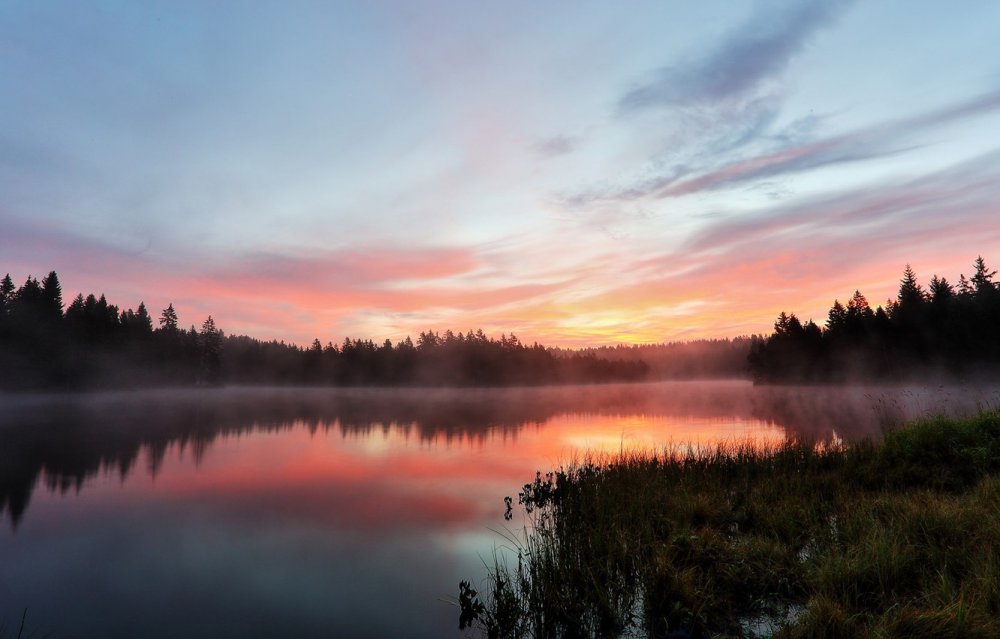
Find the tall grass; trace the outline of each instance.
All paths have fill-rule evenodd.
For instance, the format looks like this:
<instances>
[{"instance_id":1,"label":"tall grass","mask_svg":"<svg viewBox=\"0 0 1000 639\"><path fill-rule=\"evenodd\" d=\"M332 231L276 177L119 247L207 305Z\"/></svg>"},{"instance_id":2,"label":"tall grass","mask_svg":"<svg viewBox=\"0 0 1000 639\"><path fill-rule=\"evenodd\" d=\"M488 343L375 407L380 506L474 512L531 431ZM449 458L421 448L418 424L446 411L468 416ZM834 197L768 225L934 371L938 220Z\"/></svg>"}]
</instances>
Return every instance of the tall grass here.
<instances>
[{"instance_id":1,"label":"tall grass","mask_svg":"<svg viewBox=\"0 0 1000 639\"><path fill-rule=\"evenodd\" d=\"M517 499L529 522L510 553L497 553L481 594L464 583L463 621L488 637L602 637L625 636L678 637L1000 637L1000 411L962 420L930 419L888 433L879 441L820 446L794 440L768 447L747 442L723 444L713 449L673 449L657 454L628 453L615 457L586 459L526 484Z\"/></svg>"}]
</instances>

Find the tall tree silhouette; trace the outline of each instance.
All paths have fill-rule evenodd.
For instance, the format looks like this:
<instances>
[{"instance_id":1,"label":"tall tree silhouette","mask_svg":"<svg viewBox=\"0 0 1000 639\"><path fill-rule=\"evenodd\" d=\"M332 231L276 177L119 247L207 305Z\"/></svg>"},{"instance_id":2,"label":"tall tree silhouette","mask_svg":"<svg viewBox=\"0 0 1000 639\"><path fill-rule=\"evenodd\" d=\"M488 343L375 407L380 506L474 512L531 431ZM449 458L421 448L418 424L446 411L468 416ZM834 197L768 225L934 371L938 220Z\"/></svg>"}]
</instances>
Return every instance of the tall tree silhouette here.
<instances>
[{"instance_id":1,"label":"tall tree silhouette","mask_svg":"<svg viewBox=\"0 0 1000 639\"><path fill-rule=\"evenodd\" d=\"M221 361L223 332L216 327L214 320L211 315L202 323L198 342L201 349L202 366L201 373L201 381L206 384L214 385L221 383Z\"/></svg>"},{"instance_id":2,"label":"tall tree silhouette","mask_svg":"<svg viewBox=\"0 0 1000 639\"><path fill-rule=\"evenodd\" d=\"M0 281L0 322L4 319L9 312L10 306L13 301L16 288L9 273Z\"/></svg>"},{"instance_id":3,"label":"tall tree silhouette","mask_svg":"<svg viewBox=\"0 0 1000 639\"><path fill-rule=\"evenodd\" d=\"M932 276L928 293L924 291L910 265L906 265L896 299L872 311L861 291L856 291L846 308L837 300L830 309L825 331L820 331L818 345L803 331L796 330L792 315L782 312L776 321L774 333L766 340L754 344L748 362L755 380L763 382L834 381L845 379L904 379L947 371L959 375L1000 375L1000 288L993 281L995 274L980 256L975 260L973 276L960 275L958 291L944 277Z\"/></svg>"},{"instance_id":4,"label":"tall tree silhouette","mask_svg":"<svg viewBox=\"0 0 1000 639\"><path fill-rule=\"evenodd\" d=\"M989 294L991 295L996 293L996 286L992 281L993 277L996 275L997 271L988 269L982 256L977 256L974 265L975 271L973 275L970 279L977 294Z\"/></svg>"},{"instance_id":5,"label":"tall tree silhouette","mask_svg":"<svg viewBox=\"0 0 1000 639\"><path fill-rule=\"evenodd\" d=\"M44 312L47 319L52 321L61 319L63 314L63 304L61 286L57 275L55 271L51 271L43 280L41 286L42 298L45 305Z\"/></svg>"},{"instance_id":6,"label":"tall tree silhouette","mask_svg":"<svg viewBox=\"0 0 1000 639\"><path fill-rule=\"evenodd\" d=\"M161 330L171 334L176 334L178 331L178 316L171 303L162 312L158 322Z\"/></svg>"}]
</instances>

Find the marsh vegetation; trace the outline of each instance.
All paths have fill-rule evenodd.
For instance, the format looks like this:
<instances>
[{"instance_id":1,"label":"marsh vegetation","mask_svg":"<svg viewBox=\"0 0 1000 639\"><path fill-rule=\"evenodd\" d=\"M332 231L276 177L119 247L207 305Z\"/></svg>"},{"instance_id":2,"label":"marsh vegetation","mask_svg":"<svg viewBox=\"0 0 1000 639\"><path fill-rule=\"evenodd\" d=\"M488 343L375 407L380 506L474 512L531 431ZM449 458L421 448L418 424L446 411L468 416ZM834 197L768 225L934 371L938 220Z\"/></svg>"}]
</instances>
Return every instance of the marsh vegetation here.
<instances>
[{"instance_id":1,"label":"marsh vegetation","mask_svg":"<svg viewBox=\"0 0 1000 639\"><path fill-rule=\"evenodd\" d=\"M773 447L754 442L720 444L710 449L673 448L662 453L591 458L542 476L525 485L515 501L528 520L523 534L509 533L494 557L489 576L481 585L463 581L459 594L462 627L475 627L488 637L597 637L620 636L683 637L1000 637L1000 412L991 411L966 419L930 418L887 433L882 439L843 444L791 440ZM508 498L508 518L515 504Z\"/></svg>"}]
</instances>

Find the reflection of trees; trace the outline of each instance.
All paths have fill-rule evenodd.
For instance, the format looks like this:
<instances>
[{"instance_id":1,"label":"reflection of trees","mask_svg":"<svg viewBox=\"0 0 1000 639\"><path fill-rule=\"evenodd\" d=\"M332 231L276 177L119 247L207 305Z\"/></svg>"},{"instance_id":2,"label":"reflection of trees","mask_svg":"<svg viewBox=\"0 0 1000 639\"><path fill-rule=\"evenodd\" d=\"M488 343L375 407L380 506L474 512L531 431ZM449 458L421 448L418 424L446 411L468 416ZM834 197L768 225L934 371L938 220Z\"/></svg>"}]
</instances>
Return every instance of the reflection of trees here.
<instances>
[{"instance_id":1,"label":"reflection of trees","mask_svg":"<svg viewBox=\"0 0 1000 639\"><path fill-rule=\"evenodd\" d=\"M461 445L488 445L493 437L512 438L526 425L542 426L553 417L570 414L760 420L783 427L798 438L825 439L834 434L850 440L878 430L884 423L909 418L939 407L954 413L973 409L977 401L1000 402L997 391L941 389L930 391L846 388L756 388L741 382L682 382L678 383L545 388L449 390L439 389L233 389L194 391L165 391L52 398L8 398L0 423L0 510L7 509L15 525L23 514L40 477L51 491L79 490L87 478L102 472L117 472L124 478L132 471L143 449L155 475L170 447L189 450L196 461L217 438L256 432L272 432L303 425L311 430L335 430L348 437L364 437L382 430L429 442L440 441Z\"/></svg>"},{"instance_id":2,"label":"reflection of trees","mask_svg":"<svg viewBox=\"0 0 1000 639\"><path fill-rule=\"evenodd\" d=\"M962 387L900 387L826 386L822 387L758 387L754 389L752 415L760 420L782 427L791 435L811 440L824 440L834 436L847 440L856 440L869 435L876 435L914 419L935 414L958 416L974 413L983 407L1000 404L1000 388L968 386Z\"/></svg>"}]
</instances>

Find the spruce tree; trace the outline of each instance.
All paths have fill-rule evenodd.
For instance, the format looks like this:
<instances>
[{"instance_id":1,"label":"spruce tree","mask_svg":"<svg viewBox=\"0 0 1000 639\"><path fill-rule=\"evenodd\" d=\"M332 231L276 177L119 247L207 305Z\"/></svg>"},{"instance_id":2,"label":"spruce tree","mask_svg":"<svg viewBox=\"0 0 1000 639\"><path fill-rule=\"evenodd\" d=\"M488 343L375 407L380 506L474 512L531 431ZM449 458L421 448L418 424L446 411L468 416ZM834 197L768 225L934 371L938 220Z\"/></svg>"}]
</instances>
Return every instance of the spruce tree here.
<instances>
[{"instance_id":1,"label":"spruce tree","mask_svg":"<svg viewBox=\"0 0 1000 639\"><path fill-rule=\"evenodd\" d=\"M171 303L163 310L159 319L160 330L169 334L176 334L178 331L178 316Z\"/></svg>"},{"instance_id":2,"label":"spruce tree","mask_svg":"<svg viewBox=\"0 0 1000 639\"><path fill-rule=\"evenodd\" d=\"M975 272L970 279L974 293L977 297L990 298L998 293L997 288L992 279L996 275L996 271L990 271L986 266L982 256L978 256L974 263L975 267Z\"/></svg>"},{"instance_id":3,"label":"spruce tree","mask_svg":"<svg viewBox=\"0 0 1000 639\"><path fill-rule=\"evenodd\" d=\"M13 299L16 288L9 273L0 282L0 315L4 315L9 311L9 307Z\"/></svg>"},{"instance_id":4,"label":"spruce tree","mask_svg":"<svg viewBox=\"0 0 1000 639\"><path fill-rule=\"evenodd\" d=\"M908 263L906 264L903 277L900 283L900 288L897 298L901 307L916 306L924 301L925 295L922 288L917 282L916 274Z\"/></svg>"},{"instance_id":5,"label":"spruce tree","mask_svg":"<svg viewBox=\"0 0 1000 639\"><path fill-rule=\"evenodd\" d=\"M47 319L61 319L63 315L63 304L61 286L57 275L55 271L52 271L43 279L41 287L43 300L45 305L45 312Z\"/></svg>"},{"instance_id":6,"label":"spruce tree","mask_svg":"<svg viewBox=\"0 0 1000 639\"><path fill-rule=\"evenodd\" d=\"M150 334L152 331L152 321L146 308L143 302L141 301L135 314L135 324L137 332L144 335Z\"/></svg>"}]
</instances>

